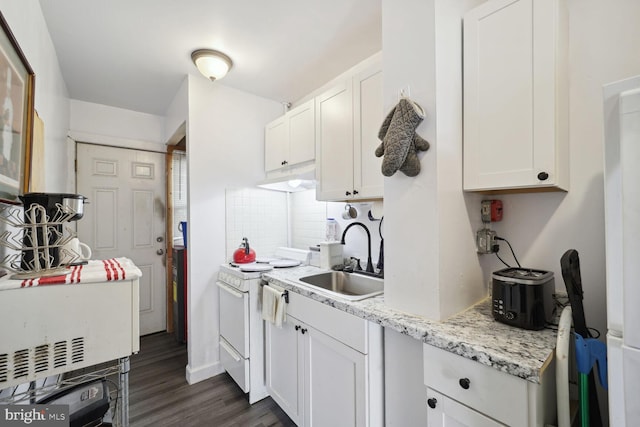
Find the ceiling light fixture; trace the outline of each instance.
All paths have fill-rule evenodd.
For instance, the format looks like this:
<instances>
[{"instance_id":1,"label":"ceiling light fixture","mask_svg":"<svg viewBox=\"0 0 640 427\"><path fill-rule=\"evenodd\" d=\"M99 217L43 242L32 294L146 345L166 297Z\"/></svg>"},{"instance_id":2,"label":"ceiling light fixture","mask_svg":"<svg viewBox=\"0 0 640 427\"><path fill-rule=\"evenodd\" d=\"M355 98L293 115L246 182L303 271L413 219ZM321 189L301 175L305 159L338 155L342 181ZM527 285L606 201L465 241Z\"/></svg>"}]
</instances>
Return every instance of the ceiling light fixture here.
<instances>
[{"instance_id":1,"label":"ceiling light fixture","mask_svg":"<svg viewBox=\"0 0 640 427\"><path fill-rule=\"evenodd\" d=\"M195 65L201 73L212 81L219 79L225 76L233 64L232 60L226 55L218 51L210 49L199 49L191 53L191 57Z\"/></svg>"}]
</instances>

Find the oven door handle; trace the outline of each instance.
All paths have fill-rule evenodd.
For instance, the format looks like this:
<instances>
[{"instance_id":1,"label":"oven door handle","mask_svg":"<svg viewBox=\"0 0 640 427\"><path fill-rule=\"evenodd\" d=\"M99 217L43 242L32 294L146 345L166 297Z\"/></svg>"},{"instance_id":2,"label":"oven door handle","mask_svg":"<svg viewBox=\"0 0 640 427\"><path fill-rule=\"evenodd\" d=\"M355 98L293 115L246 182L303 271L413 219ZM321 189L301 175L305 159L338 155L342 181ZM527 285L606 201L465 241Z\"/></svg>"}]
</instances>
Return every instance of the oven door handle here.
<instances>
[{"instance_id":1,"label":"oven door handle","mask_svg":"<svg viewBox=\"0 0 640 427\"><path fill-rule=\"evenodd\" d=\"M222 282L218 281L217 280L216 284L220 289L225 291L237 298L242 299L244 295L245 294L234 289L228 285Z\"/></svg>"}]
</instances>

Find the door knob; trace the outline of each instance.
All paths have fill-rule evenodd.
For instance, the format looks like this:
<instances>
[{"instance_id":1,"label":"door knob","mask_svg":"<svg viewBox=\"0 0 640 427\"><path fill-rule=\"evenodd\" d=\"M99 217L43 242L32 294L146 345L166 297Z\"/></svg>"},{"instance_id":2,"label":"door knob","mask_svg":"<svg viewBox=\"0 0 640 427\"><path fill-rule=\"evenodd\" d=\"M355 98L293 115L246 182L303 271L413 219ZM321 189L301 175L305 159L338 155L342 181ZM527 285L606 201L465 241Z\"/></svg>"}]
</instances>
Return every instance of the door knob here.
<instances>
[{"instance_id":1,"label":"door knob","mask_svg":"<svg viewBox=\"0 0 640 427\"><path fill-rule=\"evenodd\" d=\"M156 252L157 255L162 255L164 254L164 250L162 249L158 249Z\"/></svg>"},{"instance_id":2,"label":"door knob","mask_svg":"<svg viewBox=\"0 0 640 427\"><path fill-rule=\"evenodd\" d=\"M156 238L156 241L160 243L161 242L163 242L164 238L161 236L160 236Z\"/></svg>"}]
</instances>

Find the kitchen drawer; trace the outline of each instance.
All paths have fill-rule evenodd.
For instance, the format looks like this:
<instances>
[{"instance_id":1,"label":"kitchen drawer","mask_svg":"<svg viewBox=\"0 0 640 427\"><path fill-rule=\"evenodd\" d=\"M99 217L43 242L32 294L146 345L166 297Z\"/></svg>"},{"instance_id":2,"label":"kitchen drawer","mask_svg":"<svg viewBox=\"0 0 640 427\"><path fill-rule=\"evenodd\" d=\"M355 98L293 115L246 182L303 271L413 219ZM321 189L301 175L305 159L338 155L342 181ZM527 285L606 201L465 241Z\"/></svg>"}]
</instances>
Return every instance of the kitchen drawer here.
<instances>
[{"instance_id":1,"label":"kitchen drawer","mask_svg":"<svg viewBox=\"0 0 640 427\"><path fill-rule=\"evenodd\" d=\"M223 367L246 394L251 390L250 388L249 360L242 357L238 352L233 349L234 348L221 337L219 341L220 347L220 360Z\"/></svg>"},{"instance_id":2,"label":"kitchen drawer","mask_svg":"<svg viewBox=\"0 0 640 427\"><path fill-rule=\"evenodd\" d=\"M424 378L426 386L435 390L473 409L510 426L523 426L528 425L528 390L526 380L518 378L477 362L426 344L423 346L424 366ZM468 388L463 388L462 384L468 379Z\"/></svg>"},{"instance_id":3,"label":"kitchen drawer","mask_svg":"<svg viewBox=\"0 0 640 427\"><path fill-rule=\"evenodd\" d=\"M287 314L330 336L364 354L368 354L368 340L367 321L363 319L303 296L294 292L289 292L289 303L287 306Z\"/></svg>"}]
</instances>

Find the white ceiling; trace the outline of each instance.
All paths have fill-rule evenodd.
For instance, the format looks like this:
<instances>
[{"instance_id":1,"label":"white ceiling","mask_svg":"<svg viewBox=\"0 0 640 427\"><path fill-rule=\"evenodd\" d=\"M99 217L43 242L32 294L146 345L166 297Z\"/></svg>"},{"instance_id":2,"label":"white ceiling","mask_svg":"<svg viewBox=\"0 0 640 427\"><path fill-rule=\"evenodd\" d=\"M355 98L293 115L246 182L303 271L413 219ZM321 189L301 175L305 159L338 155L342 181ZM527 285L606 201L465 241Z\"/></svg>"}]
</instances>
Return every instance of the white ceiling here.
<instances>
[{"instance_id":1,"label":"white ceiling","mask_svg":"<svg viewBox=\"0 0 640 427\"><path fill-rule=\"evenodd\" d=\"M200 75L191 61L190 53L197 48L211 48L226 52L235 63L226 78L211 84L222 84L278 101L296 101L342 72L381 49L381 0L39 0L55 47L70 98L159 115L163 115L187 74Z\"/></svg>"}]
</instances>

